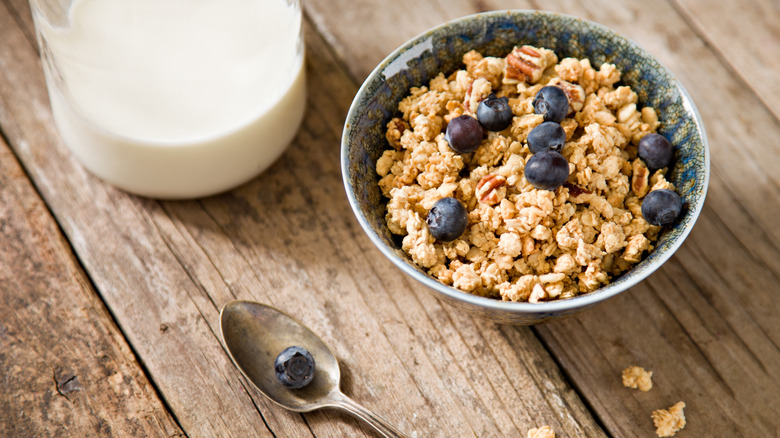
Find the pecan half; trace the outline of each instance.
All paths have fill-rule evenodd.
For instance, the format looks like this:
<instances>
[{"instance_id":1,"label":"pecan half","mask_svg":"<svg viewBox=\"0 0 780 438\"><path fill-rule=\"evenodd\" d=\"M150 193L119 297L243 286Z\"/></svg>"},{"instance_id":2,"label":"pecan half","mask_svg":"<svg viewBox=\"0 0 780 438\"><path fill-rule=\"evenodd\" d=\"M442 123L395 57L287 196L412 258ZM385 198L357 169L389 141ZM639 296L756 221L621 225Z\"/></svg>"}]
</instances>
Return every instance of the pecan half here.
<instances>
[{"instance_id":1,"label":"pecan half","mask_svg":"<svg viewBox=\"0 0 780 438\"><path fill-rule=\"evenodd\" d=\"M499 196L498 189L506 184L506 178L499 175L490 174L483 177L476 186L475 194L480 203L491 205L497 204L500 200Z\"/></svg>"},{"instance_id":2,"label":"pecan half","mask_svg":"<svg viewBox=\"0 0 780 438\"><path fill-rule=\"evenodd\" d=\"M506 63L505 78L511 80L524 80L531 83L537 82L541 77L548 64L547 59L539 50L531 46L526 45L521 47L515 47L510 54L506 56Z\"/></svg>"}]
</instances>

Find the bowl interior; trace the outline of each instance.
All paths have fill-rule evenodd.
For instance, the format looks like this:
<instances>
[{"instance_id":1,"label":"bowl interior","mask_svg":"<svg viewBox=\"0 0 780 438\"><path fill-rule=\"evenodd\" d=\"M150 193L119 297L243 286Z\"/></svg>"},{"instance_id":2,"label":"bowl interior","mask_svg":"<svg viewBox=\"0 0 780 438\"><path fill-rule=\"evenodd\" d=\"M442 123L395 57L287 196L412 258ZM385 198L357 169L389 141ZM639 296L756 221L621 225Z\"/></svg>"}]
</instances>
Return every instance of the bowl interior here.
<instances>
[{"instance_id":1,"label":"bowl interior","mask_svg":"<svg viewBox=\"0 0 780 438\"><path fill-rule=\"evenodd\" d=\"M703 204L709 173L709 161L705 135L695 105L677 79L647 52L629 40L602 26L576 17L538 11L496 11L469 16L444 24L414 38L387 57L370 75L357 94L347 117L342 142L342 169L348 197L360 223L378 248L400 268L418 280L443 294L445 299L451 302L485 310L485 317L498 310L513 313L533 313L537 319L567 314L616 294L643 279L670 257L690 231ZM614 63L622 73L621 85L629 85L639 96L639 106L652 106L657 110L661 124L659 131L675 145L675 163L668 176L684 200L686 209L679 223L663 232L654 251L631 270L595 292L566 300L535 304L506 302L474 296L442 284L415 265L394 240L385 223L386 201L379 190L375 162L388 146L384 136L387 122L398 114L397 105L413 86L425 85L440 72L448 74L462 67L462 55L473 48L487 56L505 56L514 46L523 44L545 47L554 50L560 59L565 57L588 58L596 69L604 62Z\"/></svg>"}]
</instances>

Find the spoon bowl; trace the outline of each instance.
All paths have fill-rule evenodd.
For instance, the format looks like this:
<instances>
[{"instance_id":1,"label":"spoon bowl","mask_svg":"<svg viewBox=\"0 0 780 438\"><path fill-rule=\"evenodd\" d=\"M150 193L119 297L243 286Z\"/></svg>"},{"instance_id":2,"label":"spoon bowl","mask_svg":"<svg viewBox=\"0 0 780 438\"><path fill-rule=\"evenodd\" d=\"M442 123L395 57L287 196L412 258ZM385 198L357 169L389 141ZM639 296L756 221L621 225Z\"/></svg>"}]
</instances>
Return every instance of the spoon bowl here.
<instances>
[{"instance_id":1,"label":"spoon bowl","mask_svg":"<svg viewBox=\"0 0 780 438\"><path fill-rule=\"evenodd\" d=\"M244 375L266 396L284 408L298 412L307 412L320 407L329 400L332 392L338 389L340 378L339 366L333 354L322 340L307 328L291 317L277 310L261 304L242 301L232 301L223 307L220 318L223 338L235 364ZM309 351L315 362L315 376L310 384L297 390L292 390L284 386L277 380L274 370L274 363L278 354L293 344Z\"/></svg>"},{"instance_id":2,"label":"spoon bowl","mask_svg":"<svg viewBox=\"0 0 780 438\"><path fill-rule=\"evenodd\" d=\"M337 360L325 343L312 331L292 317L270 306L248 301L231 301L224 305L220 313L220 326L224 343L233 362L246 378L262 393L271 400L284 408L298 412L306 412L325 407L337 408L348 412L367 423L383 436L392 438L405 436L384 420L352 400L340 391L340 372ZM274 365L276 356L289 346L298 346L310 351L315 363L315 374L310 384L300 389L291 389L281 384L275 374Z\"/></svg>"}]
</instances>

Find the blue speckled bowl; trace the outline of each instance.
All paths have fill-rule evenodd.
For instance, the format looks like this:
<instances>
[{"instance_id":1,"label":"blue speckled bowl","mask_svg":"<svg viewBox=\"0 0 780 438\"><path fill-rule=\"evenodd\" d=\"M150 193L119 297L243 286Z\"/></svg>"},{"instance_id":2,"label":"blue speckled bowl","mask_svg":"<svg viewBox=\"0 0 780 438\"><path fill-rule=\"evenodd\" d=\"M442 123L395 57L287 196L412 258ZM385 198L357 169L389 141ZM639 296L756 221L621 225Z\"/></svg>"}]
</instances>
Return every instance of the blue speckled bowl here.
<instances>
[{"instance_id":1,"label":"blue speckled bowl","mask_svg":"<svg viewBox=\"0 0 780 438\"><path fill-rule=\"evenodd\" d=\"M390 54L368 77L356 95L347 117L343 133L341 154L343 179L350 203L362 227L379 250L404 272L428 287L443 300L469 313L502 323L536 324L573 314L622 292L644 279L669 259L690 232L703 206L709 177L709 155L705 133L699 114L689 95L675 77L651 55L633 42L598 24L570 16L538 11L494 11L464 17L439 26L412 39ZM376 160L388 146L384 136L387 122L397 113L397 105L411 87L426 84L440 72L448 74L462 67L462 55L473 48L488 56L505 56L515 45L529 44L553 49L559 57L589 58L596 69L604 62L614 63L622 73L622 84L631 86L638 94L641 105L650 105L658 111L662 122L660 130L676 147L676 162L669 176L685 201L686 209L678 224L662 233L656 249L633 269L597 291L570 299L535 304L508 302L471 295L441 283L413 264L408 256L395 245L385 222L386 200L380 193L375 166Z\"/></svg>"}]
</instances>

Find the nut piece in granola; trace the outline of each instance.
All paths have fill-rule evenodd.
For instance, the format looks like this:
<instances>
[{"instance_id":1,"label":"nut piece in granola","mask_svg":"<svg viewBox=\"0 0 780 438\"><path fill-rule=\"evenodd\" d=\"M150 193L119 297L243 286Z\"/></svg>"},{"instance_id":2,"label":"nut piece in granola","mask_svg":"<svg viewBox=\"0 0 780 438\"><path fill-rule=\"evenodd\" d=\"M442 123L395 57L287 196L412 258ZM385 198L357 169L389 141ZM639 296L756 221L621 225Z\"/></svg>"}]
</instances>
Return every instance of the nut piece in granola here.
<instances>
[{"instance_id":1,"label":"nut piece in granola","mask_svg":"<svg viewBox=\"0 0 780 438\"><path fill-rule=\"evenodd\" d=\"M652 412L652 417L656 430L657 437L669 437L673 436L686 425L686 420L683 411L686 405L681 401L667 409L660 409Z\"/></svg>"},{"instance_id":2,"label":"nut piece in granola","mask_svg":"<svg viewBox=\"0 0 780 438\"><path fill-rule=\"evenodd\" d=\"M653 373L652 371L646 371L643 367L635 366L629 366L622 371L622 382L625 387L636 389L646 392L652 389L652 382L651 378Z\"/></svg>"},{"instance_id":3,"label":"nut piece in granola","mask_svg":"<svg viewBox=\"0 0 780 438\"><path fill-rule=\"evenodd\" d=\"M494 205L499 202L501 197L499 193L498 189L506 185L506 178L499 175L489 174L481 178L475 189L475 194L480 203L490 205Z\"/></svg>"},{"instance_id":4,"label":"nut piece in granola","mask_svg":"<svg viewBox=\"0 0 780 438\"><path fill-rule=\"evenodd\" d=\"M515 83L519 81L526 81L530 83L535 83L539 81L547 67L557 63L557 57L554 52L548 49L525 45L521 47L515 47L510 54L506 56L506 65L504 83Z\"/></svg>"},{"instance_id":5,"label":"nut piece in granola","mask_svg":"<svg viewBox=\"0 0 780 438\"><path fill-rule=\"evenodd\" d=\"M529 430L527 434L527 438L555 438L555 433L549 425L546 425L539 428L533 428Z\"/></svg>"}]
</instances>

